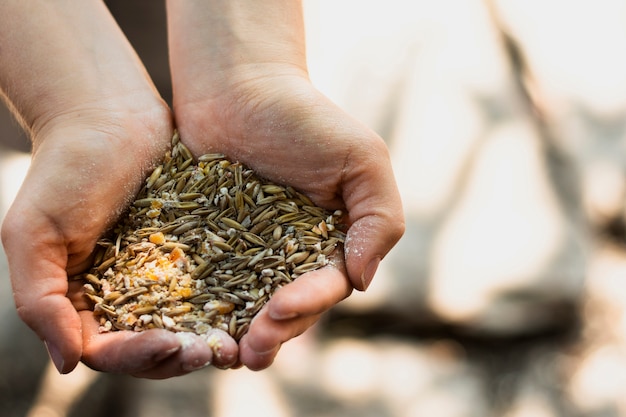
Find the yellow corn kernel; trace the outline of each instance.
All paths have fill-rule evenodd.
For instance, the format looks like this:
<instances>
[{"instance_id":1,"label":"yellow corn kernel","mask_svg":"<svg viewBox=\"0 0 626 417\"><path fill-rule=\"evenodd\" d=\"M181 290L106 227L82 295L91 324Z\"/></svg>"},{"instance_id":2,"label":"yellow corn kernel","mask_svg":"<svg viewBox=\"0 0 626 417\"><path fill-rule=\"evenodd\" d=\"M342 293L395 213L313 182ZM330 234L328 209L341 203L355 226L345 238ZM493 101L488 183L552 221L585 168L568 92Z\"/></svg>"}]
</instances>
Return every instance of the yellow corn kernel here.
<instances>
[{"instance_id":1,"label":"yellow corn kernel","mask_svg":"<svg viewBox=\"0 0 626 417\"><path fill-rule=\"evenodd\" d=\"M192 290L189 288L180 288L177 290L181 297L184 298L190 298L192 294Z\"/></svg>"},{"instance_id":2,"label":"yellow corn kernel","mask_svg":"<svg viewBox=\"0 0 626 417\"><path fill-rule=\"evenodd\" d=\"M165 243L165 237L163 233L162 232L158 232L156 233L150 234L149 239L150 242L153 243L157 245L161 245Z\"/></svg>"},{"instance_id":3,"label":"yellow corn kernel","mask_svg":"<svg viewBox=\"0 0 626 417\"><path fill-rule=\"evenodd\" d=\"M172 251L170 255L170 261L173 262L174 262L179 259L184 257L184 251L178 247L175 247Z\"/></svg>"}]
</instances>

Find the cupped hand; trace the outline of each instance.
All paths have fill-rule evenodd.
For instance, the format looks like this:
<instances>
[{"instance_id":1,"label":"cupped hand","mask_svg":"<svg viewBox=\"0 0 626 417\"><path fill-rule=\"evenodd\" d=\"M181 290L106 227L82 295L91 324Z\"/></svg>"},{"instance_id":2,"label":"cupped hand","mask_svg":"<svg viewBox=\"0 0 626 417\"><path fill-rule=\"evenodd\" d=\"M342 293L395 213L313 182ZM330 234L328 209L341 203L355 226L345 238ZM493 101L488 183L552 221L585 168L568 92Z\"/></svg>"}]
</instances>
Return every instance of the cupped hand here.
<instances>
[{"instance_id":1,"label":"cupped hand","mask_svg":"<svg viewBox=\"0 0 626 417\"><path fill-rule=\"evenodd\" d=\"M156 330L139 333L127 332L98 333L98 324L82 296L80 282L70 280L72 276L83 271L89 266L90 256L97 240L128 206L151 168L161 159L170 144L172 129L169 110L164 106L141 114L107 113L108 109L75 111L49 123L40 129L33 139L34 146L31 166L21 188L2 225L2 240L6 251L18 314L44 341L52 359L61 373L68 373L81 360L94 369L153 378L163 378L183 374L211 363L222 368L232 365L237 357L237 344L226 334L216 334L221 341L221 349L212 350L207 343L198 337L181 337L168 331Z\"/></svg>"},{"instance_id":2,"label":"cupped hand","mask_svg":"<svg viewBox=\"0 0 626 417\"><path fill-rule=\"evenodd\" d=\"M353 289L365 290L373 277L379 263L404 233L403 212L386 145L379 136L336 106L312 86L305 73L298 69L269 65L255 65L229 73L225 80L203 89L201 80L174 79L174 110L177 127L188 146L196 155L212 151L225 153L230 158L244 163L266 178L292 186L309 196L316 204L332 210L341 209L347 216L348 229L345 244L345 265L340 253L333 265L305 275L277 292L253 322L248 333L240 342L240 362L252 369L261 369L270 365L282 343L300 334L313 324L322 313L348 296Z\"/></svg>"}]
</instances>

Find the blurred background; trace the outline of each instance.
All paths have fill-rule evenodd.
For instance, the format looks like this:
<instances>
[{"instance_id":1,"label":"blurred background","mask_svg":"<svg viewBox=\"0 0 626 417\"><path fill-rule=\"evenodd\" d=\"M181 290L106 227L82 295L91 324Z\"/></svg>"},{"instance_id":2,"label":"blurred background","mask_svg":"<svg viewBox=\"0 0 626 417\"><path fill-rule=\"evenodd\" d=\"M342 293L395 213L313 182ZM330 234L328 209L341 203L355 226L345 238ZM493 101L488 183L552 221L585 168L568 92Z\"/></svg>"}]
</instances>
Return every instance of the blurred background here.
<instances>
[{"instance_id":1,"label":"blurred background","mask_svg":"<svg viewBox=\"0 0 626 417\"><path fill-rule=\"evenodd\" d=\"M408 417L609 417L626 415L626 138L626 2L615 0L377 0L304 0L311 80L335 102L378 132L389 144L407 219L407 233L382 264L368 293L357 293L326 315L317 327L284 345L273 367L261 372L210 369L163 381L146 381L118 375L99 374L81 366L69 375L59 376L49 363L44 347L15 314L4 254L0 258L0 415L10 417L137 416ZM163 1L106 1L137 50L165 99L170 100ZM0 113L0 218L8 208L28 167L29 142L5 108Z\"/></svg>"}]
</instances>

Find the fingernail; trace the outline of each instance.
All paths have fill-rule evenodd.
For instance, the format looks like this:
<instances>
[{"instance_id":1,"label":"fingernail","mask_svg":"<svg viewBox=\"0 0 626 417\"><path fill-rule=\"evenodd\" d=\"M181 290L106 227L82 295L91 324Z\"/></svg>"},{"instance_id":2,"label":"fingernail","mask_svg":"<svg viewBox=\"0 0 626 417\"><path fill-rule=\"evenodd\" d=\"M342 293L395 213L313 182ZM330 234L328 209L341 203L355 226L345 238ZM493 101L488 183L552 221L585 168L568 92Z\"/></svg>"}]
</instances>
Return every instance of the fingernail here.
<instances>
[{"instance_id":1,"label":"fingernail","mask_svg":"<svg viewBox=\"0 0 626 417\"><path fill-rule=\"evenodd\" d=\"M175 347L170 349L162 352L160 352L154 356L155 363L156 362L160 362L166 359L181 349L181 346L177 346Z\"/></svg>"},{"instance_id":2,"label":"fingernail","mask_svg":"<svg viewBox=\"0 0 626 417\"><path fill-rule=\"evenodd\" d=\"M362 284L363 286L363 290L366 290L369 286L377 270L381 260L380 258L376 257L368 264L363 273L361 277Z\"/></svg>"},{"instance_id":3,"label":"fingernail","mask_svg":"<svg viewBox=\"0 0 626 417\"><path fill-rule=\"evenodd\" d=\"M59 349L52 343L46 340L44 342L49 355L53 363L60 374L63 374L64 360Z\"/></svg>"}]
</instances>

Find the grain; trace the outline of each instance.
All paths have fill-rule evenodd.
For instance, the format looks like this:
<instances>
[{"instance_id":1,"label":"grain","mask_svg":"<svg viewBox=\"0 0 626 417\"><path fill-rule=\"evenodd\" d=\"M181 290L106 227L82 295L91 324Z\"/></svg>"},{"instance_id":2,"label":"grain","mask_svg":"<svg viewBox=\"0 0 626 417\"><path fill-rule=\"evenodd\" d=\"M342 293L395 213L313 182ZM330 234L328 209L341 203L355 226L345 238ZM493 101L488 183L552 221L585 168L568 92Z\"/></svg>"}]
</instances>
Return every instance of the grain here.
<instances>
[{"instance_id":1,"label":"grain","mask_svg":"<svg viewBox=\"0 0 626 417\"><path fill-rule=\"evenodd\" d=\"M213 328L222 329L238 340L247 332L252 319L279 288L290 283L299 276L327 265L334 252L345 241L341 211L330 212L313 204L309 198L291 187L273 183L260 177L242 164L227 160L223 154L206 154L195 160L176 133L172 140L172 148L148 177L132 205L117 225L98 242L92 268L82 276L86 298L91 301L102 332L121 330L141 331L156 328L207 335Z\"/></svg>"}]
</instances>

